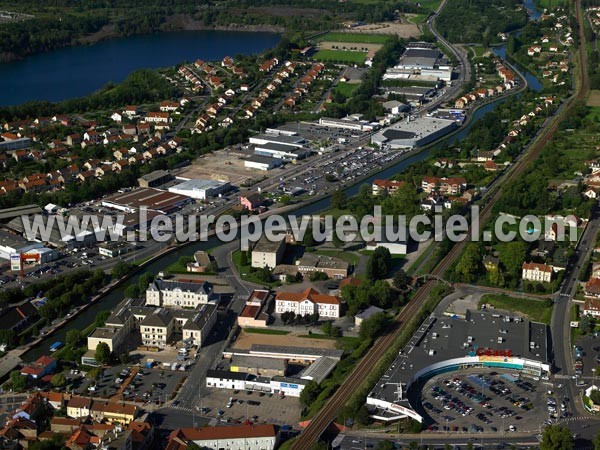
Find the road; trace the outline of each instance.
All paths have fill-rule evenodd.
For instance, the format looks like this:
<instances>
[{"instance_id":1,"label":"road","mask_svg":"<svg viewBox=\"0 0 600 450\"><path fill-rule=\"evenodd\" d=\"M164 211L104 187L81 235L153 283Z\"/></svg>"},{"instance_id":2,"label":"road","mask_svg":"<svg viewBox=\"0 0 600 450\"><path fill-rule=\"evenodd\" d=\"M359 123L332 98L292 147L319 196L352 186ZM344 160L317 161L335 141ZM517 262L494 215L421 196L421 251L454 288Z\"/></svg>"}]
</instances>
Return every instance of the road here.
<instances>
[{"instance_id":1,"label":"road","mask_svg":"<svg viewBox=\"0 0 600 450\"><path fill-rule=\"evenodd\" d=\"M452 86L447 86L445 95L431 104L427 104L427 110L437 106L447 99L456 97L463 87L465 82L469 81L471 78L471 67L466 52L459 50L448 41L439 33L437 31L434 26L436 17L446 4L447 0L443 0L436 11L429 17L426 23L428 29L436 38L441 43L452 52L458 62L458 67L459 75L458 79L454 81Z\"/></svg>"},{"instance_id":2,"label":"road","mask_svg":"<svg viewBox=\"0 0 600 450\"><path fill-rule=\"evenodd\" d=\"M597 233L600 226L600 215L597 207L595 207L590 218L590 221L576 248L574 260L568 268L553 311L551 326L554 345L554 364L560 375L570 376L574 373L573 366L570 323L570 313L573 297L577 289L579 272L592 253ZM579 51L582 77L576 98L581 99L586 97L589 88L587 74L587 57L584 45L581 45ZM572 399L572 404L579 414L586 414L578 390L572 378L566 378L564 384L565 394ZM575 3L579 25L581 42L586 42L583 33L583 18L580 0Z\"/></svg>"},{"instance_id":3,"label":"road","mask_svg":"<svg viewBox=\"0 0 600 450\"><path fill-rule=\"evenodd\" d=\"M310 423L296 440L292 448L302 450L309 450L336 417L338 412L372 371L373 367L377 367L386 351L390 348L400 335L404 325L412 318L418 315L429 294L436 282L430 280L418 290L413 298L405 307L396 318L393 328L388 334L379 338L321 410L312 419ZM585 98L587 90L586 54L580 47L580 59L583 70L580 71L581 80L576 95L570 98L567 103L563 103L554 116L547 120L536 136L523 151L523 156L516 161L510 168L497 178L493 189L488 190L483 199L483 206L480 212L479 222L483 224L492 217L492 208L500 198L502 193L501 185L517 178L528 168L529 164L537 158L547 142L552 139L560 123L568 113L575 100ZM460 255L467 241L465 240L456 244L434 269L432 275L442 277L448 268L452 266ZM578 20L582 23L580 0L576 4L578 11Z\"/></svg>"},{"instance_id":4,"label":"road","mask_svg":"<svg viewBox=\"0 0 600 450\"><path fill-rule=\"evenodd\" d=\"M551 327L554 345L554 364L558 374L570 377L574 374L573 364L570 322L572 301L577 289L579 273L592 253L596 236L600 227L600 215L595 207L589 223L576 248L574 258L568 267L556 301L552 316ZM566 395L573 400L573 405L579 414L585 414L579 393L579 389L575 386L575 380L568 378L563 382Z\"/></svg>"}]
</instances>

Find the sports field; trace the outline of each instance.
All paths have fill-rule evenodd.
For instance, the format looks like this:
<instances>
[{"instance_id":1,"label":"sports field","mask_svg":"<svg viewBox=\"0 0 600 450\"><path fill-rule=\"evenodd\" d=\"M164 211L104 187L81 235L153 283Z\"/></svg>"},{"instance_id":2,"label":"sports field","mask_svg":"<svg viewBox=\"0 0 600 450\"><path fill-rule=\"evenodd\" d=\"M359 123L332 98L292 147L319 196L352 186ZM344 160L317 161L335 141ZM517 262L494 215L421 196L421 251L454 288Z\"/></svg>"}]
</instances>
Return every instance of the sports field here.
<instances>
[{"instance_id":1,"label":"sports field","mask_svg":"<svg viewBox=\"0 0 600 450\"><path fill-rule=\"evenodd\" d=\"M353 43L382 44L386 42L390 37L384 35L356 33L332 32L319 36L318 41L329 41L336 42Z\"/></svg>"},{"instance_id":2,"label":"sports field","mask_svg":"<svg viewBox=\"0 0 600 450\"><path fill-rule=\"evenodd\" d=\"M364 63L368 52L351 51L335 50L319 50L313 55L313 59L324 61L356 64L360 64Z\"/></svg>"}]
</instances>

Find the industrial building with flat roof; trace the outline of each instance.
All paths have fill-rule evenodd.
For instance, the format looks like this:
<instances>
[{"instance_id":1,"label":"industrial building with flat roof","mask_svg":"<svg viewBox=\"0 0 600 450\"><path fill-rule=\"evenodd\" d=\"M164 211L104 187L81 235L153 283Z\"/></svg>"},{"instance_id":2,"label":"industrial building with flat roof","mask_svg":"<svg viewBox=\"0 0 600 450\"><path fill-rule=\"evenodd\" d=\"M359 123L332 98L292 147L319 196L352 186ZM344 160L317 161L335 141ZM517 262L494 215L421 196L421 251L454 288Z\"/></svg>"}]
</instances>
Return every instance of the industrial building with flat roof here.
<instances>
[{"instance_id":1,"label":"industrial building with flat roof","mask_svg":"<svg viewBox=\"0 0 600 450\"><path fill-rule=\"evenodd\" d=\"M551 349L550 331L547 325L534 322L511 315L503 315L486 311L475 311L467 310L465 318L432 315L421 325L367 397L367 404L371 411L371 415L378 420L389 421L410 417L420 422L424 419L418 412L420 406L416 404L421 395L412 395L412 389L420 389L419 382L441 373L473 367L515 370L527 375L538 377L550 371Z\"/></svg>"},{"instance_id":2,"label":"industrial building with flat roof","mask_svg":"<svg viewBox=\"0 0 600 450\"><path fill-rule=\"evenodd\" d=\"M168 172L164 170L156 170L138 178L138 183L140 187L157 187L170 181L173 179L173 176Z\"/></svg>"},{"instance_id":3,"label":"industrial building with flat roof","mask_svg":"<svg viewBox=\"0 0 600 450\"><path fill-rule=\"evenodd\" d=\"M280 158L276 158L269 156L263 156L258 154L256 155L252 155L244 160L244 167L248 168L266 171L279 167L283 165L283 160Z\"/></svg>"},{"instance_id":4,"label":"industrial building with flat roof","mask_svg":"<svg viewBox=\"0 0 600 450\"><path fill-rule=\"evenodd\" d=\"M311 150L305 147L273 142L269 142L264 144L256 144L254 149L255 155L276 158L289 161L294 161L303 159L309 156L311 152Z\"/></svg>"},{"instance_id":5,"label":"industrial building with flat roof","mask_svg":"<svg viewBox=\"0 0 600 450\"><path fill-rule=\"evenodd\" d=\"M307 142L307 140L301 136L297 135L291 135L288 133L281 133L265 133L256 135L249 138L249 143L257 145L275 144L279 144L291 146L300 148L304 146Z\"/></svg>"},{"instance_id":6,"label":"industrial building with flat roof","mask_svg":"<svg viewBox=\"0 0 600 450\"><path fill-rule=\"evenodd\" d=\"M145 207L149 210L154 210L164 214L168 214L176 211L193 202L191 197L171 192L167 192L152 188L140 188L124 193L119 193L108 197L102 200L102 206L126 212L136 212Z\"/></svg>"},{"instance_id":7,"label":"industrial building with flat roof","mask_svg":"<svg viewBox=\"0 0 600 450\"><path fill-rule=\"evenodd\" d=\"M410 149L423 146L454 130L457 126L456 121L430 117L418 117L413 119L409 118L405 121L398 122L391 126L384 129L372 136L371 143L381 146L386 145L394 149Z\"/></svg>"},{"instance_id":8,"label":"industrial building with flat roof","mask_svg":"<svg viewBox=\"0 0 600 450\"><path fill-rule=\"evenodd\" d=\"M217 196L226 192L231 189L230 183L226 181L221 181L205 179L190 179L168 188L168 191L175 194L184 195L196 199L203 200Z\"/></svg>"}]
</instances>

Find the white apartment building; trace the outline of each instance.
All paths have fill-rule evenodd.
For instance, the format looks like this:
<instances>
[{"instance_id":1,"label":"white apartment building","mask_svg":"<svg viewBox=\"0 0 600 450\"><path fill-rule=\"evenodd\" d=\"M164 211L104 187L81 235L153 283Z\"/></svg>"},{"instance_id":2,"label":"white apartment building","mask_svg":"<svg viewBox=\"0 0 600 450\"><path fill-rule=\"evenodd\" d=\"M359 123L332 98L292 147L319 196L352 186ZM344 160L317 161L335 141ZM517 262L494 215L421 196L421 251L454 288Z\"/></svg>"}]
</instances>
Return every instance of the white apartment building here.
<instances>
[{"instance_id":1,"label":"white apartment building","mask_svg":"<svg viewBox=\"0 0 600 450\"><path fill-rule=\"evenodd\" d=\"M200 305L209 303L213 298L212 291L212 287L208 282L197 283L158 279L149 285L146 291L146 305L151 306L171 307L178 308L184 307L189 308L196 308Z\"/></svg>"},{"instance_id":2,"label":"white apartment building","mask_svg":"<svg viewBox=\"0 0 600 450\"><path fill-rule=\"evenodd\" d=\"M267 267L273 269L280 263L285 252L285 240L283 239L273 243L264 237L257 242L252 250L251 261L251 266L255 268L262 268Z\"/></svg>"},{"instance_id":3,"label":"white apartment building","mask_svg":"<svg viewBox=\"0 0 600 450\"><path fill-rule=\"evenodd\" d=\"M140 324L140 332L143 346L165 348L168 344L175 327L175 321L173 315L167 310L158 307L153 313L148 315Z\"/></svg>"},{"instance_id":4,"label":"white apartment building","mask_svg":"<svg viewBox=\"0 0 600 450\"><path fill-rule=\"evenodd\" d=\"M545 264L533 263L523 263L522 268L522 279L528 281L546 282L547 283L551 282L552 274L553 270L551 266Z\"/></svg>"},{"instance_id":5,"label":"white apartment building","mask_svg":"<svg viewBox=\"0 0 600 450\"><path fill-rule=\"evenodd\" d=\"M341 308L341 304L340 299L336 296L321 294L315 290L311 288L299 293L279 292L275 298L275 309L276 313L293 312L297 315L305 315L318 313L320 318L325 318L336 319L340 318Z\"/></svg>"}]
</instances>

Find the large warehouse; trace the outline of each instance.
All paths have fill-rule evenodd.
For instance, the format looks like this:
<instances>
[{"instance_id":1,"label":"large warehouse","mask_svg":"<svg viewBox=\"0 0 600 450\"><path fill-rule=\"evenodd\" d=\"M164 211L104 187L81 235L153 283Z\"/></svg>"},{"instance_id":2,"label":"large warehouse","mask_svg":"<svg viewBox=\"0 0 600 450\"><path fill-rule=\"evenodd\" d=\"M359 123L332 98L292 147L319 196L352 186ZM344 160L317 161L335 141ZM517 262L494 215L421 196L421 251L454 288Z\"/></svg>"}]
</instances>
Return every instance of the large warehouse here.
<instances>
[{"instance_id":1,"label":"large warehouse","mask_svg":"<svg viewBox=\"0 0 600 450\"><path fill-rule=\"evenodd\" d=\"M294 161L303 159L310 155L311 151L310 149L286 144L272 143L267 143L265 144L257 144L254 151L256 155L277 158L289 161Z\"/></svg>"},{"instance_id":2,"label":"large warehouse","mask_svg":"<svg viewBox=\"0 0 600 450\"><path fill-rule=\"evenodd\" d=\"M456 121L430 117L419 117L414 119L409 118L405 121L399 122L382 130L371 137L371 142L380 146L387 145L395 149L411 149L417 147L423 146L454 130L457 126Z\"/></svg>"},{"instance_id":3,"label":"large warehouse","mask_svg":"<svg viewBox=\"0 0 600 450\"><path fill-rule=\"evenodd\" d=\"M246 168L248 168L266 171L279 167L283 164L283 160L279 158L275 158L266 156L257 155L253 155L243 161Z\"/></svg>"},{"instance_id":4,"label":"large warehouse","mask_svg":"<svg viewBox=\"0 0 600 450\"><path fill-rule=\"evenodd\" d=\"M174 212L186 205L192 203L192 197L182 195L175 193L167 192L151 188L140 188L125 193L121 193L108 197L102 201L102 206L130 213L139 211L142 207L162 213L167 214Z\"/></svg>"},{"instance_id":5,"label":"large warehouse","mask_svg":"<svg viewBox=\"0 0 600 450\"><path fill-rule=\"evenodd\" d=\"M201 200L206 200L204 199L215 197L226 192L231 189L230 182L204 179L189 179L167 189L171 193L178 194Z\"/></svg>"},{"instance_id":6,"label":"large warehouse","mask_svg":"<svg viewBox=\"0 0 600 450\"><path fill-rule=\"evenodd\" d=\"M249 143L257 145L278 144L296 147L301 148L307 143L306 139L301 136L295 135L272 133L264 133L253 136L249 138Z\"/></svg>"}]
</instances>

